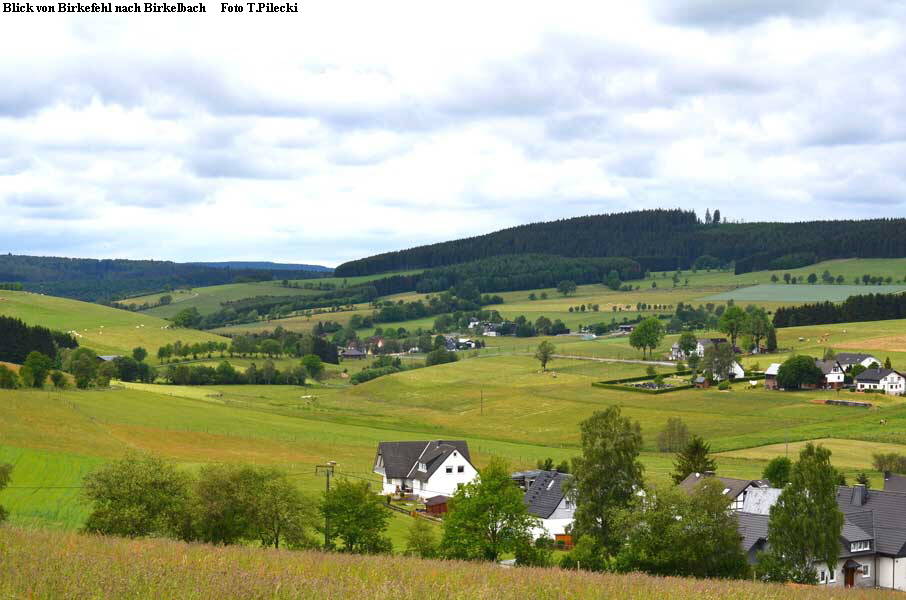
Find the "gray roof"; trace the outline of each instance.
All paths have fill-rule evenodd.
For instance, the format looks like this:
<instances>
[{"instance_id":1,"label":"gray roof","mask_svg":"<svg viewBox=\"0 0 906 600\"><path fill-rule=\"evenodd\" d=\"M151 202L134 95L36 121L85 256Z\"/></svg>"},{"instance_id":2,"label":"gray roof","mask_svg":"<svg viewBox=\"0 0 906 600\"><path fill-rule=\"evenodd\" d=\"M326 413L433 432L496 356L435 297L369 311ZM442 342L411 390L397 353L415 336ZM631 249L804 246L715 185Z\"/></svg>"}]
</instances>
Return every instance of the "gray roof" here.
<instances>
[{"instance_id":1,"label":"gray roof","mask_svg":"<svg viewBox=\"0 0 906 600\"><path fill-rule=\"evenodd\" d=\"M775 376L778 374L781 363L772 363L765 372L765 376Z\"/></svg>"},{"instance_id":2,"label":"gray roof","mask_svg":"<svg viewBox=\"0 0 906 600\"><path fill-rule=\"evenodd\" d=\"M834 368L838 366L841 370L842 367L837 360L822 360L816 359L815 362L816 365L822 372L825 375L832 373Z\"/></svg>"},{"instance_id":3,"label":"gray roof","mask_svg":"<svg viewBox=\"0 0 906 600\"><path fill-rule=\"evenodd\" d=\"M433 506L447 503L450 497L443 495L437 495L432 497L425 500L425 506Z\"/></svg>"},{"instance_id":4,"label":"gray roof","mask_svg":"<svg viewBox=\"0 0 906 600\"><path fill-rule=\"evenodd\" d=\"M841 535L847 542L863 541L874 539L874 534L873 511L869 510L868 511L846 514Z\"/></svg>"},{"instance_id":5,"label":"gray roof","mask_svg":"<svg viewBox=\"0 0 906 600\"><path fill-rule=\"evenodd\" d=\"M906 492L906 476L885 472L884 477L884 491L902 492Z\"/></svg>"},{"instance_id":6,"label":"gray roof","mask_svg":"<svg viewBox=\"0 0 906 600\"><path fill-rule=\"evenodd\" d=\"M769 487L768 482L760 480L745 480L726 477L717 477L723 484L726 490L725 495L732 499L738 497L748 486L753 485L758 488L762 488ZM705 473L692 473L677 485L687 493L691 493L700 482L709 477L715 476Z\"/></svg>"},{"instance_id":7,"label":"gray roof","mask_svg":"<svg viewBox=\"0 0 906 600\"><path fill-rule=\"evenodd\" d=\"M874 382L878 382L885 377L893 373L900 375L898 372L890 369L868 369L856 376L855 380L858 382L863 382L867 381Z\"/></svg>"},{"instance_id":8,"label":"gray roof","mask_svg":"<svg viewBox=\"0 0 906 600\"><path fill-rule=\"evenodd\" d=\"M429 441L380 442L378 448L378 455L383 458L385 477L390 478L416 478L423 481L427 480L452 452L457 451L471 463L467 441L450 441L436 440ZM425 462L427 466L427 472L418 471L418 462Z\"/></svg>"},{"instance_id":9,"label":"gray roof","mask_svg":"<svg viewBox=\"0 0 906 600\"><path fill-rule=\"evenodd\" d=\"M769 517L768 515L756 514L744 512L737 512L738 528L739 532L742 537L742 544L744 552L749 552L761 541L767 541Z\"/></svg>"},{"instance_id":10,"label":"gray roof","mask_svg":"<svg viewBox=\"0 0 906 600\"><path fill-rule=\"evenodd\" d=\"M863 504L852 501L859 496L853 493L853 487L839 486L837 496L838 504L846 519L861 529L871 529L864 532L874 535L876 549L879 553L896 556L906 556L906 493L880 490L869 490ZM867 514L871 514L871 524L869 527Z\"/></svg>"},{"instance_id":11,"label":"gray roof","mask_svg":"<svg viewBox=\"0 0 906 600\"><path fill-rule=\"evenodd\" d=\"M848 353L842 352L836 354L836 360L844 365L848 365L860 363L867 358L871 358L877 361L877 358L870 354L862 353Z\"/></svg>"},{"instance_id":12,"label":"gray roof","mask_svg":"<svg viewBox=\"0 0 906 600\"><path fill-rule=\"evenodd\" d=\"M563 483L571 476L555 471L542 471L536 478L525 494L524 499L529 513L543 519L550 517L564 498Z\"/></svg>"},{"instance_id":13,"label":"gray roof","mask_svg":"<svg viewBox=\"0 0 906 600\"><path fill-rule=\"evenodd\" d=\"M98 355L98 357L97 358L103 361L108 362L114 361L116 359L121 357L121 355Z\"/></svg>"},{"instance_id":14,"label":"gray roof","mask_svg":"<svg viewBox=\"0 0 906 600\"><path fill-rule=\"evenodd\" d=\"M782 491L780 488L767 487L769 488L758 488L749 490L744 499L742 510L743 512L761 515L769 515L771 507L776 503Z\"/></svg>"}]
</instances>

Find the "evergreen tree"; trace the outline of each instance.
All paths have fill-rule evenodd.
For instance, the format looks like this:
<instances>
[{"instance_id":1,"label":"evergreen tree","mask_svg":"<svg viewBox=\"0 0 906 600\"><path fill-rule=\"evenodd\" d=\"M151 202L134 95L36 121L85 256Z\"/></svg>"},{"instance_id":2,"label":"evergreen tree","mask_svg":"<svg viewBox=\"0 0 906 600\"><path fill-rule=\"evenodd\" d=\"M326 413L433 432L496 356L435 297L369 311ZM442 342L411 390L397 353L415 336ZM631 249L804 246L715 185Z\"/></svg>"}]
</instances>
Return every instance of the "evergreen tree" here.
<instances>
[{"instance_id":1,"label":"evergreen tree","mask_svg":"<svg viewBox=\"0 0 906 600\"><path fill-rule=\"evenodd\" d=\"M674 471L672 477L675 483L679 483L692 473L699 473L712 472L716 470L716 463L710 454L710 446L700 437L694 434L684 447L677 453Z\"/></svg>"}]
</instances>

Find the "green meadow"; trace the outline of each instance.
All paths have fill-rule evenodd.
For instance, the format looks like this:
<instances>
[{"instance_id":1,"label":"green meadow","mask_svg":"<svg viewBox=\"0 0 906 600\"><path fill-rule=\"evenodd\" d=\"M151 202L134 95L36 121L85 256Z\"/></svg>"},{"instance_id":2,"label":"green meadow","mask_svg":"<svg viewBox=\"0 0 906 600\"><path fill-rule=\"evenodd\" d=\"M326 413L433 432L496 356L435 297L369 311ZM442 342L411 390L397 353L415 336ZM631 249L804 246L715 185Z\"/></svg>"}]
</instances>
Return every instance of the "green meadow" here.
<instances>
[{"instance_id":1,"label":"green meadow","mask_svg":"<svg viewBox=\"0 0 906 600\"><path fill-rule=\"evenodd\" d=\"M191 343L211 341L227 341L220 336L196 330L171 328L167 321L156 317L86 302L25 292L0 291L0 314L18 318L30 325L40 325L65 332L72 331L76 332L79 344L90 348L101 354L122 354L130 352L135 346L143 346L152 353L159 347L178 340Z\"/></svg>"}]
</instances>

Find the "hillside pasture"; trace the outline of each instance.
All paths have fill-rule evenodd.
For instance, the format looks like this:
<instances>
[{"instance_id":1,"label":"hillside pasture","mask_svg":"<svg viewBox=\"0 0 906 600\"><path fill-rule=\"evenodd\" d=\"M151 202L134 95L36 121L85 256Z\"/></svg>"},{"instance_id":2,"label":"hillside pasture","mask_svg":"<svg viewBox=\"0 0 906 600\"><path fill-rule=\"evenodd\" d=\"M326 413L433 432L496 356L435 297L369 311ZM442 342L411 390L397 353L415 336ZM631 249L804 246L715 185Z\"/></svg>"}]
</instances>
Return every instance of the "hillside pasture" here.
<instances>
[{"instance_id":1,"label":"hillside pasture","mask_svg":"<svg viewBox=\"0 0 906 600\"><path fill-rule=\"evenodd\" d=\"M706 300L714 302L725 302L731 299L737 302L778 302L790 304L799 304L809 302L841 302L854 295L874 293L897 293L906 291L906 286L898 285L875 286L804 284L789 285L785 284L760 284L752 286L743 287L707 297Z\"/></svg>"},{"instance_id":2,"label":"hillside pasture","mask_svg":"<svg viewBox=\"0 0 906 600\"><path fill-rule=\"evenodd\" d=\"M169 318L186 308L194 307L203 315L213 313L223 308L221 303L259 296L271 296L290 297L311 295L318 292L314 290L282 286L279 281L267 282L237 283L184 289L132 298L121 301L122 304L137 305L157 303L162 295L169 294L172 298L171 304L152 307L143 313L163 318Z\"/></svg>"},{"instance_id":3,"label":"hillside pasture","mask_svg":"<svg viewBox=\"0 0 906 600\"><path fill-rule=\"evenodd\" d=\"M90 348L101 354L127 354L136 346L143 346L152 353L159 347L179 340L190 343L213 341L228 341L224 338L210 333L189 329L171 328L169 322L156 317L86 302L26 292L2 291L0 295L0 314L18 318L30 325L38 325L66 332L75 331L80 345Z\"/></svg>"},{"instance_id":4,"label":"hillside pasture","mask_svg":"<svg viewBox=\"0 0 906 600\"><path fill-rule=\"evenodd\" d=\"M903 453L904 449L903 445L830 438L819 438L810 442L822 445L832 451L834 466L852 469L862 468L868 470L872 462L872 456L876 453ZM718 458L725 457L758 460L769 460L777 456L788 456L795 460L801 449L809 442L801 441L796 441L789 443L782 443L725 452L718 454Z\"/></svg>"}]
</instances>

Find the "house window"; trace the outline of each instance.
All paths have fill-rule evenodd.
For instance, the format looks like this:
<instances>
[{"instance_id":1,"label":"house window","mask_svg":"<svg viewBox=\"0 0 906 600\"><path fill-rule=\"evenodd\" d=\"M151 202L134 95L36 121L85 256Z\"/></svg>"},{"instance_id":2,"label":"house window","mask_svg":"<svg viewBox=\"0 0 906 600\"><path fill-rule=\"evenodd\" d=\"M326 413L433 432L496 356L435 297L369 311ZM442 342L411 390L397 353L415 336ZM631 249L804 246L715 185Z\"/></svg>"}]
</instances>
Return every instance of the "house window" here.
<instances>
[{"instance_id":1,"label":"house window","mask_svg":"<svg viewBox=\"0 0 906 600\"><path fill-rule=\"evenodd\" d=\"M851 552L857 552L861 551L870 550L870 541L861 541L857 542L851 543Z\"/></svg>"},{"instance_id":2,"label":"house window","mask_svg":"<svg viewBox=\"0 0 906 600\"><path fill-rule=\"evenodd\" d=\"M422 462L419 462L418 465L418 470L422 472L426 472L427 470L426 464Z\"/></svg>"},{"instance_id":3,"label":"house window","mask_svg":"<svg viewBox=\"0 0 906 600\"><path fill-rule=\"evenodd\" d=\"M457 472L460 473L464 473L464 467L463 465L459 465L457 468Z\"/></svg>"},{"instance_id":4,"label":"house window","mask_svg":"<svg viewBox=\"0 0 906 600\"><path fill-rule=\"evenodd\" d=\"M453 472L453 468L452 466L448 466L445 468L445 472L448 473L448 474Z\"/></svg>"},{"instance_id":5,"label":"house window","mask_svg":"<svg viewBox=\"0 0 906 600\"><path fill-rule=\"evenodd\" d=\"M835 569L831 569L829 572L829 577L828 582L831 583L835 583L836 581L836 573Z\"/></svg>"},{"instance_id":6,"label":"house window","mask_svg":"<svg viewBox=\"0 0 906 600\"><path fill-rule=\"evenodd\" d=\"M862 565L863 578L867 578L871 576L870 562Z\"/></svg>"},{"instance_id":7,"label":"house window","mask_svg":"<svg viewBox=\"0 0 906 600\"><path fill-rule=\"evenodd\" d=\"M827 573L825 570L821 570L819 576L819 583L823 584L827 583Z\"/></svg>"},{"instance_id":8,"label":"house window","mask_svg":"<svg viewBox=\"0 0 906 600\"><path fill-rule=\"evenodd\" d=\"M572 509L572 504L570 500L566 499L565 502L565 509L570 510Z\"/></svg>"}]
</instances>

